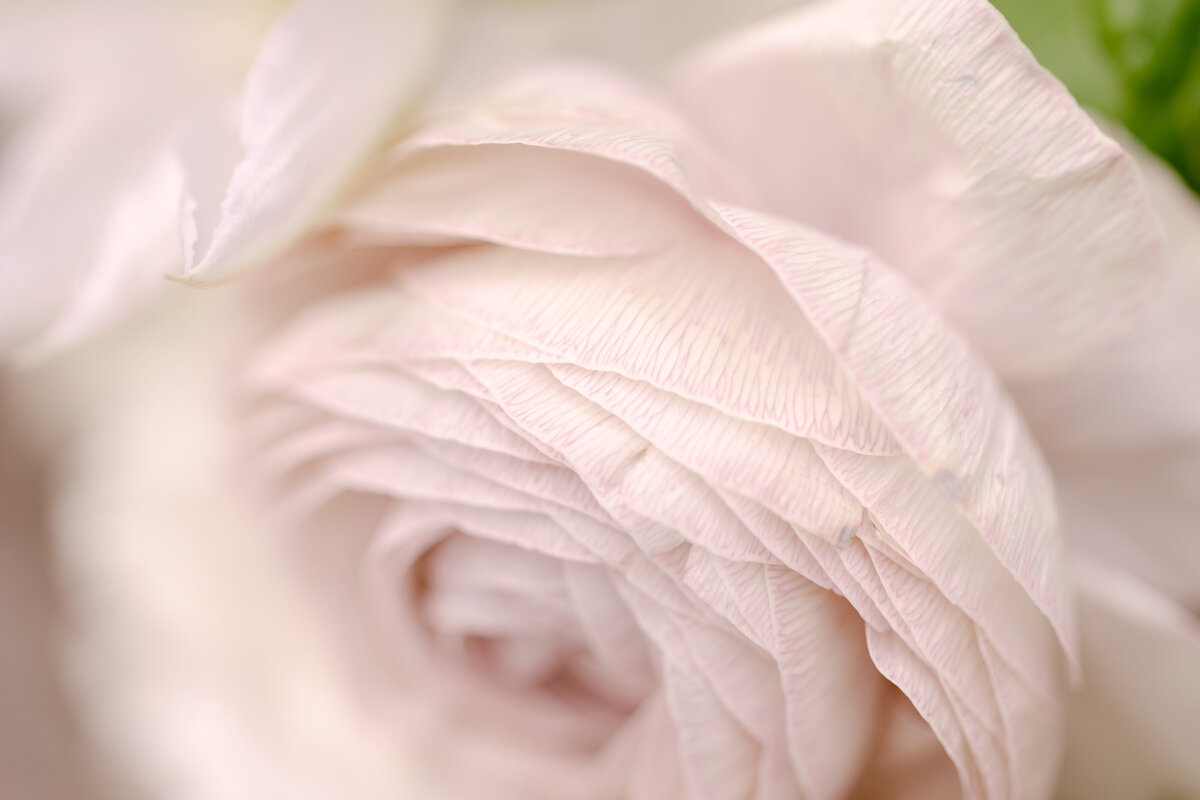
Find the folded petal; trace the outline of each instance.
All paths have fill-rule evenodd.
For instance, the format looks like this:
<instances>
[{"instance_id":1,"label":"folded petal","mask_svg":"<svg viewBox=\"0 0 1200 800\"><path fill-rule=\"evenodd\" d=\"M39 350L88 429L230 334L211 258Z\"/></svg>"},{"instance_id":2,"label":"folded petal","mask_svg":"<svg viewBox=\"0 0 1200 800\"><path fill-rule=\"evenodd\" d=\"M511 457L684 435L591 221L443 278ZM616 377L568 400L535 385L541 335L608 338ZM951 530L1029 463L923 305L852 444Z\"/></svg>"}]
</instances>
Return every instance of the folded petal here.
<instances>
[{"instance_id":1,"label":"folded petal","mask_svg":"<svg viewBox=\"0 0 1200 800\"><path fill-rule=\"evenodd\" d=\"M1003 390L965 341L930 311L918 294L886 266L866 254L792 224L729 206L718 209L731 227L771 268L872 405L884 419L925 477L970 522L1054 626L1068 654L1074 650L1073 622L1062 576L1064 566L1048 474L1028 434Z\"/></svg>"},{"instance_id":2,"label":"folded petal","mask_svg":"<svg viewBox=\"0 0 1200 800\"><path fill-rule=\"evenodd\" d=\"M1040 374L1068 365L1127 331L1161 285L1161 236L1132 160L1094 125L1057 81L1041 68L995 9L984 0L954 0L934 5L918 0L850 0L814 4L704 49L678 68L678 94L694 122L750 176L759 193L753 205L868 247L912 281L1004 376Z\"/></svg>"},{"instance_id":3,"label":"folded petal","mask_svg":"<svg viewBox=\"0 0 1200 800\"><path fill-rule=\"evenodd\" d=\"M1053 516L1041 473L1010 410L966 354L957 361L943 356L956 340L943 330L906 325L925 345L915 348L883 322L901 314L903 289L882 275L865 279L858 336L839 336L837 304L800 279L804 274L836 276L837 246L821 239L804 240L823 269L786 262L746 219L725 208L732 227L758 246L784 281L817 310L812 313L856 377L901 431L917 413L908 394L887 390L888 378L870 366L907 364L909 351L963 367L948 380L971 399L972 414L954 413L959 439L913 427L915 456L956 465L964 481L936 480L907 454L862 452L796 440L797 435L756 420L753 407L720 408L676 395L665 383L635 380L636 359L598 369L580 346L605 337L570 335L575 329L619 331L625 326L591 310L593 272L622 261L525 255L490 246L403 268L396 287L379 287L327 301L302 318L265 354L260 387L311 403L333 416L370 422L398 434L336 439L316 450L288 449L299 473L319 477L331 492L365 492L395 498L408 513L431 502L446 526L578 564L610 564L655 610L634 611L660 649L688 654L669 700L677 714L701 713L714 738L685 736L685 781L703 780L709 745L742 750L770 776L781 740L800 786L815 796L835 797L847 789L863 766L873 728L875 675L847 621L845 603L802 575L822 573L793 549L798 536L833 553L863 553L850 580L869 582L880 626L895 629L887 649L871 644L878 668L910 694L957 762L969 794L982 797L1043 796L1055 761L1062 658L1049 618L1067 619L1039 575L1054 568ZM722 659L737 651L736 665L775 664L749 693L721 685L735 670ZM701 283L742 262L731 257L708 263L695 257L686 260ZM738 634L723 644L702 644L693 630L715 625ZM776 483L781 468L807 488L807 505ZM447 360L464 372L431 393L411 379L445 382ZM747 270L736 286L719 283L724 296L755 291ZM520 630L525 623L475 617L487 630ZM815 536L797 527L826 515L836 523ZM680 375L722 374L701 359ZM778 692L786 726L764 711ZM836 748L824 753L822 731L840 730ZM663 276L643 257L634 261L649 280ZM713 695L683 689L699 678L711 683ZM548 309L563 316L544 328L538 317ZM862 261L850 260L847 274L863 280ZM815 331L795 325L790 335L819 338ZM772 375L788 368L788 359L775 359ZM846 574L832 578L849 598ZM781 225L777 235L807 236ZM848 525L854 535L836 550ZM889 336L872 339L874 323ZM979 469L964 453L989 465Z\"/></svg>"},{"instance_id":4,"label":"folded petal","mask_svg":"<svg viewBox=\"0 0 1200 800\"><path fill-rule=\"evenodd\" d=\"M484 241L516 248L583 256L633 255L661 250L670 244L672 232L684 224L683 215L690 213L683 199L662 184L632 168L618 169L609 163L531 147L480 146L423 148L402 157L362 196L357 196L339 221L375 243L441 244L462 241ZM634 204L627 202L631 191L648 202Z\"/></svg>"}]
</instances>

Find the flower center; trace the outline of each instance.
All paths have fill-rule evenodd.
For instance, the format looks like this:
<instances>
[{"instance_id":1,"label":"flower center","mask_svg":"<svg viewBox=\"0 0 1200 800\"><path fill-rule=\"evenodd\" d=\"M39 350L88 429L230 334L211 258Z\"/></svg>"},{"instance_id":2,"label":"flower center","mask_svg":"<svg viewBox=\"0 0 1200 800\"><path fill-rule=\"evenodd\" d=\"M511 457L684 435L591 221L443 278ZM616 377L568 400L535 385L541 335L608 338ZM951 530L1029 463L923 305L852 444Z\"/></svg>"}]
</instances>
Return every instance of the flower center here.
<instances>
[{"instance_id":1,"label":"flower center","mask_svg":"<svg viewBox=\"0 0 1200 800\"><path fill-rule=\"evenodd\" d=\"M526 549L455 531L430 548L413 568L414 611L426 632L433 661L464 699L484 687L507 720L505 729L525 732L540 740L548 734L552 748L594 752L624 723L658 682L645 640L627 608L614 591L604 568L566 562Z\"/></svg>"}]
</instances>

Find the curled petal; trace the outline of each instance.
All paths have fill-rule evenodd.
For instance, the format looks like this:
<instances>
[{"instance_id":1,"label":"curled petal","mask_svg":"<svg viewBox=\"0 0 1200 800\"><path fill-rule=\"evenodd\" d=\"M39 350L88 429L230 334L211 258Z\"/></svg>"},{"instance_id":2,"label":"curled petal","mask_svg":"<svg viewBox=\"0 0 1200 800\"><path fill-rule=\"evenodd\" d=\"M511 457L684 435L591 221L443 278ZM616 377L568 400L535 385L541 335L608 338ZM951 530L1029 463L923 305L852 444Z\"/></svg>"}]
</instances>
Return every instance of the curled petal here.
<instances>
[{"instance_id":1,"label":"curled petal","mask_svg":"<svg viewBox=\"0 0 1200 800\"><path fill-rule=\"evenodd\" d=\"M247 78L241 125L242 157L233 169L219 213L190 211L184 221L188 253L182 279L192 284L214 284L229 280L286 248L325 213L387 136L394 131L428 79L441 25L442 4L432 1L355 0L349 4L321 0L301 0L270 31ZM211 218L217 221L210 231L198 221Z\"/></svg>"}]
</instances>

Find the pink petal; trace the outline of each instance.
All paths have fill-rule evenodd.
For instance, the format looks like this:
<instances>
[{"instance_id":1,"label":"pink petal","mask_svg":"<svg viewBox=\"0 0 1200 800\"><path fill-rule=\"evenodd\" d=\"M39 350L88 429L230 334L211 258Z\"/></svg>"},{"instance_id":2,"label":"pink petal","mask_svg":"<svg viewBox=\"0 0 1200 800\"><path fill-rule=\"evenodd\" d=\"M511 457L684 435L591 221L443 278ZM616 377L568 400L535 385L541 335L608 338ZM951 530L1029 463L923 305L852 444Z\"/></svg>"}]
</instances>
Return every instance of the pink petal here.
<instances>
[{"instance_id":1,"label":"pink petal","mask_svg":"<svg viewBox=\"0 0 1200 800\"><path fill-rule=\"evenodd\" d=\"M1069 655L1075 649L1070 608L1062 578L1063 565L1049 478L1031 439L992 375L957 333L943 324L916 292L878 260L803 228L732 207L719 209L733 230L768 263L851 376L938 492L963 514L1051 622Z\"/></svg>"},{"instance_id":2,"label":"pink petal","mask_svg":"<svg viewBox=\"0 0 1200 800\"><path fill-rule=\"evenodd\" d=\"M608 0L602 3L574 2L527 5L477 0L463 3L453 45L456 58L446 66L449 73L439 88L443 96L454 100L467 97L490 84L495 75L540 60L567 54L636 71L640 74L654 74L679 53L701 41L795 6L797 0L741 0L735 4L722 0Z\"/></svg>"},{"instance_id":3,"label":"pink petal","mask_svg":"<svg viewBox=\"0 0 1200 800\"><path fill-rule=\"evenodd\" d=\"M1100 132L1059 83L1041 69L998 12L984 0L953 0L933 6L920 0L851 0L814 4L705 49L679 67L678 92L693 120L749 174L760 191L754 205L870 248L922 289L938 308L1006 376L1040 374L1071 363L1128 330L1161 285L1161 236L1130 157Z\"/></svg>"},{"instance_id":4,"label":"pink petal","mask_svg":"<svg viewBox=\"0 0 1200 800\"><path fill-rule=\"evenodd\" d=\"M734 199L751 197L743 175L705 142L685 120L657 98L650 96L628 81L602 69L559 63L517 74L467 103L444 110L399 144L394 155L403 156L435 148L489 145L516 145L586 154L633 167L658 179L688 200L705 216L708 194Z\"/></svg>"},{"instance_id":5,"label":"pink petal","mask_svg":"<svg viewBox=\"0 0 1200 800\"><path fill-rule=\"evenodd\" d=\"M682 217L689 212L685 202L668 188L637 171L560 152L508 147L444 147L405 153L364 197L356 198L341 222L384 243L440 243L459 239L485 241L513 247L573 255L600 256L634 255L663 249L670 244L670 232L684 225ZM630 192L647 202L629 204Z\"/></svg>"},{"instance_id":6,"label":"pink petal","mask_svg":"<svg viewBox=\"0 0 1200 800\"><path fill-rule=\"evenodd\" d=\"M465 251L402 273L401 282L424 303L436 309L441 324L421 344L428 357L459 358L521 353L524 360L572 363L593 371L614 372L734 415L839 447L874 453L894 452L896 444L821 343L795 305L781 292L771 273L741 248L716 234L699 229L679 232L694 243L643 259L606 259L586 263L510 250ZM478 330L503 331L504 338L484 344ZM470 324L462 335L450 315ZM580 331L603 331L605 335L581 336ZM727 302L733 292L743 301Z\"/></svg>"},{"instance_id":7,"label":"pink petal","mask_svg":"<svg viewBox=\"0 0 1200 800\"><path fill-rule=\"evenodd\" d=\"M1065 534L1074 549L1123 568L1192 609L1200 608L1200 540L1196 524L1200 510L1200 352L1200 203L1172 172L1145 154L1139 159L1156 206L1167 226L1169 262L1172 270L1166 293L1148 312L1141 325L1124 340L1070 373L1016 384L1014 394L1053 468L1062 502Z\"/></svg>"},{"instance_id":8,"label":"pink petal","mask_svg":"<svg viewBox=\"0 0 1200 800\"><path fill-rule=\"evenodd\" d=\"M1116 800L1120 798L1186 796L1200 793L1200 763L1196 758L1196 744L1200 739L1200 626L1195 617L1149 587L1120 572L1082 561L1074 573L1080 611L1085 683L1071 698L1068 710L1068 748L1059 795L1067 800Z\"/></svg>"},{"instance_id":9,"label":"pink petal","mask_svg":"<svg viewBox=\"0 0 1200 800\"><path fill-rule=\"evenodd\" d=\"M886 719L882 724L878 751L869 770L851 796L852 800L878 800L885 797L894 800L956 800L961 797L961 789L953 766L927 724L916 712L905 697L894 696L889 699Z\"/></svg>"},{"instance_id":10,"label":"pink petal","mask_svg":"<svg viewBox=\"0 0 1200 800\"><path fill-rule=\"evenodd\" d=\"M15 24L3 31L5 62L0 67L0 90L4 103L23 112L4 149L6 168L0 192L0 353L33 344L42 352L66 343L127 309L180 260L176 214L181 191L177 168L163 151L176 118L199 91L197 69L186 53L192 42L179 18L159 11L136 14L129 9L107 8L102 12L76 11L39 27Z\"/></svg>"},{"instance_id":11,"label":"pink petal","mask_svg":"<svg viewBox=\"0 0 1200 800\"><path fill-rule=\"evenodd\" d=\"M791 780L814 798L842 796L864 766L878 713L879 681L868 659L910 696L950 753L970 797L1039 797L1048 792L1059 744L1059 698L1073 639L1048 476L1028 435L987 365L908 283L878 259L802 226L706 198L734 184L667 112L615 82L565 72L558 80L543 75L434 121L397 152L392 175L408 210L430 194L434 209L416 227L394 226L384 204L356 222L353 208L342 221L400 241L431 234L505 244L429 252L399 264L392 284L326 301L303 316L267 353L255 376L261 388L319 408L340 422L280 459L311 458L295 474L312 482L318 503L344 490L395 497L397 527L382 548L400 554L386 573L404 575L433 537L457 527L485 539L613 571L615 587L662 659L668 707L683 720L678 739L684 783L739 797L753 786L787 795ZM404 183L405 159L448 158L457 151L485 174L513 176L514 164L584 175L611 165L612 200L627 179L629 205L658 206L666 186L692 205L655 217L661 231L634 229L635 257L585 213L550 235L529 223L559 191L549 175L483 214L423 178ZM867 654L848 606L828 589L842 593L869 628ZM448 617L495 625L479 608L456 608ZM356 438L364 422L387 432L371 447ZM429 424L405 402L464 424ZM543 662L531 651L523 669ZM659 180L653 187L628 166Z\"/></svg>"}]
</instances>

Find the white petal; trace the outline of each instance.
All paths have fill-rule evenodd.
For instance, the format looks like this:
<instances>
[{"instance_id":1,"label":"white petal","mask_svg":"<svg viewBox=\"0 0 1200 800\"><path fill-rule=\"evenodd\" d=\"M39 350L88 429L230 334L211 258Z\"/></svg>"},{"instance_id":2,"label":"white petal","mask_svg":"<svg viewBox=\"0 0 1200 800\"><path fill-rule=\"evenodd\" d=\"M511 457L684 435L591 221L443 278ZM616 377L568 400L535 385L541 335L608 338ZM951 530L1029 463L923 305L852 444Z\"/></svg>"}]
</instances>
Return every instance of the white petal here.
<instances>
[{"instance_id":1,"label":"white petal","mask_svg":"<svg viewBox=\"0 0 1200 800\"><path fill-rule=\"evenodd\" d=\"M350 0L300 0L268 35L246 82L241 134L244 154L234 170L214 230L200 229L195 220L184 221L194 232L183 277L189 283L212 284L231 279L286 248L309 228L347 186L415 102L430 75L445 5L435 0Z\"/></svg>"}]
</instances>

